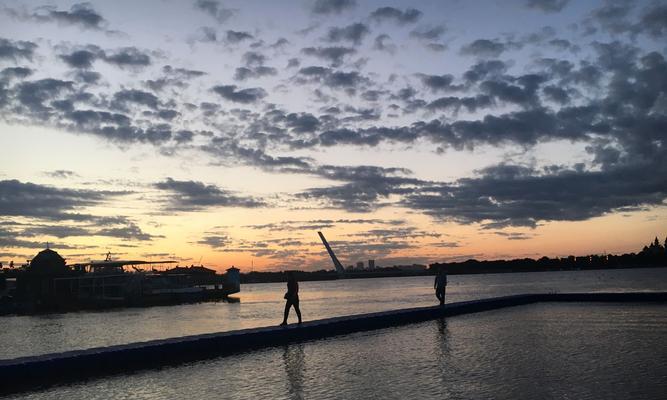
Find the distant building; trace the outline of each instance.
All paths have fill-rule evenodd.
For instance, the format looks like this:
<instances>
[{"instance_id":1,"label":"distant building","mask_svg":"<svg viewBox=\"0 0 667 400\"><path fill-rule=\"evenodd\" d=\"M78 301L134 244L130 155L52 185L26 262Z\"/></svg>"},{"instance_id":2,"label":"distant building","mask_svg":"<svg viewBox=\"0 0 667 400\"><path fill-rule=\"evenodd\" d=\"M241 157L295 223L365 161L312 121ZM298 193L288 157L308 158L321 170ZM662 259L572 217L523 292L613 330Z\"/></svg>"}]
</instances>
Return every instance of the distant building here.
<instances>
[{"instance_id":1,"label":"distant building","mask_svg":"<svg viewBox=\"0 0 667 400\"><path fill-rule=\"evenodd\" d=\"M370 259L369 261L368 259L368 268L369 270L373 270L377 267L375 265L375 261L374 259Z\"/></svg>"},{"instance_id":2,"label":"distant building","mask_svg":"<svg viewBox=\"0 0 667 400\"><path fill-rule=\"evenodd\" d=\"M410 265L400 265L396 266L398 269L406 271L424 271L428 268L427 267L426 265L417 264L414 264Z\"/></svg>"},{"instance_id":3,"label":"distant building","mask_svg":"<svg viewBox=\"0 0 667 400\"><path fill-rule=\"evenodd\" d=\"M363 261L358 261L356 265L356 269L361 270L365 269L364 268L364 264Z\"/></svg>"}]
</instances>

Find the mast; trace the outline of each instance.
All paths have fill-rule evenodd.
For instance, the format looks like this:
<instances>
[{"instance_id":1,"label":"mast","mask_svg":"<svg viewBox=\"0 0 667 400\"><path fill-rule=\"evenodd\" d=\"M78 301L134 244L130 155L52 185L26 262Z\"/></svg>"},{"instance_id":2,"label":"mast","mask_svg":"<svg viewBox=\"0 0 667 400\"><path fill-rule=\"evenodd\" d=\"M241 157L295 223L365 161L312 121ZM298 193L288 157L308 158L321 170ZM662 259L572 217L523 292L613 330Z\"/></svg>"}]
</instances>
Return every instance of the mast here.
<instances>
[{"instance_id":1,"label":"mast","mask_svg":"<svg viewBox=\"0 0 667 400\"><path fill-rule=\"evenodd\" d=\"M329 244L322 233L318 231L318 234L327 250L327 251L331 258L333 262L337 272L341 277L345 272L344 268L337 258L335 254L331 248Z\"/></svg>"}]
</instances>

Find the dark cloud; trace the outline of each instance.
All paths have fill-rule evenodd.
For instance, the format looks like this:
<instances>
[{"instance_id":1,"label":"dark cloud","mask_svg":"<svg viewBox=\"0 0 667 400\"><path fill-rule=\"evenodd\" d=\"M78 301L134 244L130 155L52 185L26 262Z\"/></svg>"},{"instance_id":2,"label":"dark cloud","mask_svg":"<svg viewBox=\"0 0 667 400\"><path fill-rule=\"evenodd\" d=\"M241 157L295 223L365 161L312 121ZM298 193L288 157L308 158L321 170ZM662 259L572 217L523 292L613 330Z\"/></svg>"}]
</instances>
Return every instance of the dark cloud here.
<instances>
[{"instance_id":1,"label":"dark cloud","mask_svg":"<svg viewBox=\"0 0 667 400\"><path fill-rule=\"evenodd\" d=\"M193 181L178 181L168 177L166 180L155 184L156 188L172 192L174 194L168 201L168 209L178 211L193 211L210 207L247 207L251 208L264 206L266 205L263 201L247 196L242 197L235 195L229 191L221 189L214 185L207 185L201 182Z\"/></svg>"},{"instance_id":2,"label":"dark cloud","mask_svg":"<svg viewBox=\"0 0 667 400\"><path fill-rule=\"evenodd\" d=\"M56 171L45 172L44 174L52 178L61 179L66 179L78 176L79 175L70 170L54 170Z\"/></svg>"},{"instance_id":3,"label":"dark cloud","mask_svg":"<svg viewBox=\"0 0 667 400\"><path fill-rule=\"evenodd\" d=\"M120 113L82 109L67 111L62 116L63 120L58 127L71 131L96 135L111 141L121 143L131 143L142 142L160 145L172 139L172 129L170 125L157 121L142 120L136 121L126 115ZM125 107L136 101L152 103L151 97L139 94L136 98L129 94L127 99L115 102L117 107ZM147 114L158 116L157 112L152 111ZM141 123L141 127L135 124Z\"/></svg>"},{"instance_id":4,"label":"dark cloud","mask_svg":"<svg viewBox=\"0 0 667 400\"><path fill-rule=\"evenodd\" d=\"M155 95L151 93L133 89L130 90L123 90L116 92L113 96L112 107L118 110L125 111L129 110L128 103L131 103L137 105L143 105L155 110L159 107L159 100Z\"/></svg>"},{"instance_id":5,"label":"dark cloud","mask_svg":"<svg viewBox=\"0 0 667 400\"><path fill-rule=\"evenodd\" d=\"M424 125L424 131L432 135L433 140L440 140L459 149L463 147L471 148L477 143L488 143L496 145L509 142L533 145L541 138L555 138L561 135L565 138L573 136L582 137L582 132L559 131L559 122L556 116L552 112L542 109L537 109L528 111L520 111L503 114L499 116L487 115L482 120L470 121L460 120L448 125L442 125L437 123Z\"/></svg>"},{"instance_id":6,"label":"dark cloud","mask_svg":"<svg viewBox=\"0 0 667 400\"><path fill-rule=\"evenodd\" d=\"M365 24L361 23L354 23L344 27L333 27L329 29L325 39L330 42L337 42L346 41L351 42L357 45L361 44L362 40L370 33L370 29Z\"/></svg>"},{"instance_id":7,"label":"dark cloud","mask_svg":"<svg viewBox=\"0 0 667 400\"><path fill-rule=\"evenodd\" d=\"M390 256L393 252L401 250L418 248L420 246L413 241L403 240L399 238L394 238L387 240L380 237L375 237L361 242L357 237L353 241L339 240L329 240L329 242L336 252L342 263L347 264L351 264L357 260L363 260L371 258L375 259L379 263L389 262ZM322 247L322 253L326 256L326 250Z\"/></svg>"},{"instance_id":8,"label":"dark cloud","mask_svg":"<svg viewBox=\"0 0 667 400\"><path fill-rule=\"evenodd\" d=\"M104 54L104 61L122 68L140 68L145 67L151 64L151 59L149 55L134 47L126 47Z\"/></svg>"},{"instance_id":9,"label":"dark cloud","mask_svg":"<svg viewBox=\"0 0 667 400\"><path fill-rule=\"evenodd\" d=\"M388 225L392 226L399 225L404 225L407 221L399 219L392 220L356 218L354 219L334 219L298 220L286 220L275 223L248 225L243 226L245 227L258 230L283 231L296 231L319 230L336 226L337 225Z\"/></svg>"},{"instance_id":10,"label":"dark cloud","mask_svg":"<svg viewBox=\"0 0 667 400\"><path fill-rule=\"evenodd\" d=\"M571 49L575 51L578 51L578 47L573 44L569 40L561 39L553 39L549 41L548 40L548 44L559 50L566 51L564 50L569 50Z\"/></svg>"},{"instance_id":11,"label":"dark cloud","mask_svg":"<svg viewBox=\"0 0 667 400\"><path fill-rule=\"evenodd\" d=\"M0 182L0 216L16 216L41 218L58 221L63 220L69 220L90 219L91 217L84 214L77 214L76 212L86 207L96 205L113 196L122 195L128 192L115 192L59 188L31 183L24 183L17 180L5 180Z\"/></svg>"},{"instance_id":12,"label":"dark cloud","mask_svg":"<svg viewBox=\"0 0 667 400\"><path fill-rule=\"evenodd\" d=\"M220 85L212 88L212 90L223 98L227 100L244 104L248 104L258 102L267 95L266 91L261 88L255 88L237 89L237 85Z\"/></svg>"},{"instance_id":13,"label":"dark cloud","mask_svg":"<svg viewBox=\"0 0 667 400\"><path fill-rule=\"evenodd\" d=\"M220 109L221 108L219 104L207 102L203 102L199 104L200 111L201 110L203 115L209 117L215 115Z\"/></svg>"},{"instance_id":14,"label":"dark cloud","mask_svg":"<svg viewBox=\"0 0 667 400\"><path fill-rule=\"evenodd\" d=\"M273 49L281 49L290 44L290 41L285 38L279 38L272 44L269 47Z\"/></svg>"},{"instance_id":15,"label":"dark cloud","mask_svg":"<svg viewBox=\"0 0 667 400\"><path fill-rule=\"evenodd\" d=\"M0 38L0 59L10 59L16 61L21 59L32 60L33 55L36 48L37 48L37 44L27 41L14 41L4 38Z\"/></svg>"},{"instance_id":16,"label":"dark cloud","mask_svg":"<svg viewBox=\"0 0 667 400\"><path fill-rule=\"evenodd\" d=\"M632 22L629 17L634 5L632 2L622 1L614 2L608 1L601 6L593 10L588 18L584 20L585 34L593 34L600 30L606 31L615 34L631 33L633 35L639 32L641 28Z\"/></svg>"},{"instance_id":17,"label":"dark cloud","mask_svg":"<svg viewBox=\"0 0 667 400\"><path fill-rule=\"evenodd\" d=\"M412 226L401 226L403 227L384 228L372 229L359 233L348 235L355 237L374 237L381 238L385 240L402 239L410 238L411 239L428 237L433 238L438 238L444 235L440 234L440 233L424 231Z\"/></svg>"},{"instance_id":18,"label":"dark cloud","mask_svg":"<svg viewBox=\"0 0 667 400\"><path fill-rule=\"evenodd\" d=\"M429 244L432 246L444 248L452 248L461 247L461 244L457 242L436 242L438 243Z\"/></svg>"},{"instance_id":19,"label":"dark cloud","mask_svg":"<svg viewBox=\"0 0 667 400\"><path fill-rule=\"evenodd\" d=\"M418 39L425 40L438 40L446 32L446 28L442 24L437 26L427 27L422 27L414 30L410 32L410 36Z\"/></svg>"},{"instance_id":20,"label":"dark cloud","mask_svg":"<svg viewBox=\"0 0 667 400\"><path fill-rule=\"evenodd\" d=\"M126 226L105 228L99 230L94 233L94 235L118 238L129 241L150 241L156 238L162 238L165 236L157 235L152 235L145 232L135 223L129 222Z\"/></svg>"},{"instance_id":21,"label":"dark cloud","mask_svg":"<svg viewBox=\"0 0 667 400\"><path fill-rule=\"evenodd\" d=\"M236 44L242 42L246 40L250 40L254 38L254 36L247 32L230 30L225 31L225 39L226 43L232 44Z\"/></svg>"},{"instance_id":22,"label":"dark cloud","mask_svg":"<svg viewBox=\"0 0 667 400\"><path fill-rule=\"evenodd\" d=\"M404 176L410 172L404 169L394 168L386 168L370 166L342 167L336 166L322 166L311 172L330 180L346 182L339 186L312 188L297 195L299 197L318 200L329 206L346 210L352 212L369 212L375 209L388 204L389 196L407 193L412 191L415 185L420 185L422 181Z\"/></svg>"},{"instance_id":23,"label":"dark cloud","mask_svg":"<svg viewBox=\"0 0 667 400\"><path fill-rule=\"evenodd\" d=\"M368 90L361 94L362 98L367 101L375 102L379 101L384 93L384 92L377 90Z\"/></svg>"},{"instance_id":24,"label":"dark cloud","mask_svg":"<svg viewBox=\"0 0 667 400\"><path fill-rule=\"evenodd\" d=\"M229 236L216 234L211 234L203 237L195 243L208 246L214 249L222 249L229 246L233 242Z\"/></svg>"},{"instance_id":25,"label":"dark cloud","mask_svg":"<svg viewBox=\"0 0 667 400\"><path fill-rule=\"evenodd\" d=\"M525 0L525 4L528 8L542 11L546 13L551 13L560 12L569 2L569 0Z\"/></svg>"},{"instance_id":26,"label":"dark cloud","mask_svg":"<svg viewBox=\"0 0 667 400\"><path fill-rule=\"evenodd\" d=\"M420 79L424 85L434 92L444 90L442 91L446 91L456 89L452 85L454 80L454 76L450 74L438 75L433 75L419 74Z\"/></svg>"},{"instance_id":27,"label":"dark cloud","mask_svg":"<svg viewBox=\"0 0 667 400\"><path fill-rule=\"evenodd\" d=\"M535 236L520 232L512 232L498 231L494 231L493 234L507 238L507 240L527 240L531 239ZM483 225L485 229L493 229L494 224ZM504 225L499 227L505 227Z\"/></svg>"},{"instance_id":28,"label":"dark cloud","mask_svg":"<svg viewBox=\"0 0 667 400\"><path fill-rule=\"evenodd\" d=\"M356 7L356 0L316 0L312 8L313 13L320 14L339 14L344 11Z\"/></svg>"},{"instance_id":29,"label":"dark cloud","mask_svg":"<svg viewBox=\"0 0 667 400\"><path fill-rule=\"evenodd\" d=\"M351 55L355 54L356 50L352 48L336 46L330 47L308 47L301 50L302 53L307 55L312 56L328 61L331 66L336 67L342 65L344 58Z\"/></svg>"},{"instance_id":30,"label":"dark cloud","mask_svg":"<svg viewBox=\"0 0 667 400\"><path fill-rule=\"evenodd\" d=\"M395 44L392 43L389 35L385 34L381 34L375 38L373 48L380 51L385 51L391 54L395 52L397 48Z\"/></svg>"},{"instance_id":31,"label":"dark cloud","mask_svg":"<svg viewBox=\"0 0 667 400\"><path fill-rule=\"evenodd\" d=\"M418 93L413 87L409 86L406 87L401 89L395 94L391 96L392 99L403 100L401 101L409 102L413 100L414 98Z\"/></svg>"},{"instance_id":32,"label":"dark cloud","mask_svg":"<svg viewBox=\"0 0 667 400\"><path fill-rule=\"evenodd\" d=\"M570 103L570 96L569 92L561 87L553 85L551 85L543 88L542 90L545 98L559 104L564 105Z\"/></svg>"},{"instance_id":33,"label":"dark cloud","mask_svg":"<svg viewBox=\"0 0 667 400\"><path fill-rule=\"evenodd\" d=\"M331 71L331 69L325 67L317 66L311 66L307 67L299 69L299 74L306 77L311 77L319 79L326 77Z\"/></svg>"},{"instance_id":34,"label":"dark cloud","mask_svg":"<svg viewBox=\"0 0 667 400\"><path fill-rule=\"evenodd\" d=\"M96 60L101 60L121 68L131 68L135 69L145 67L151 64L151 59L149 55L134 47L127 47L114 50L103 50L94 45L90 45L77 48L67 53L57 56L70 67L77 69L90 69Z\"/></svg>"},{"instance_id":35,"label":"dark cloud","mask_svg":"<svg viewBox=\"0 0 667 400\"><path fill-rule=\"evenodd\" d=\"M441 97L430 102L426 106L426 108L432 111L445 110L450 110L456 113L463 107L467 109L467 111L473 113L481 109L489 107L493 105L492 97L482 95L471 97L457 97L451 96L445 97Z\"/></svg>"},{"instance_id":36,"label":"dark cloud","mask_svg":"<svg viewBox=\"0 0 667 400\"><path fill-rule=\"evenodd\" d=\"M493 58L497 57L505 51L508 50L506 44L496 39L492 40L486 39L478 39L460 48L460 53L464 55L470 55L483 58Z\"/></svg>"},{"instance_id":37,"label":"dark cloud","mask_svg":"<svg viewBox=\"0 0 667 400\"><path fill-rule=\"evenodd\" d=\"M220 23L223 23L236 14L236 10L224 8L219 1L211 0L197 0L195 4L195 8L200 10L206 13L215 19Z\"/></svg>"},{"instance_id":38,"label":"dark cloud","mask_svg":"<svg viewBox=\"0 0 667 400\"><path fill-rule=\"evenodd\" d=\"M194 70L183 68L172 67L171 65L165 65L162 69L163 72L169 76L178 78L183 79L191 79L199 77L206 75L206 72L198 70Z\"/></svg>"},{"instance_id":39,"label":"dark cloud","mask_svg":"<svg viewBox=\"0 0 667 400\"><path fill-rule=\"evenodd\" d=\"M616 35L629 34L634 40L637 34L645 34L654 39L658 39L664 37L667 32L667 6L659 2L649 3L644 9L639 12L639 19L636 19L634 15L636 13L635 6L640 3L628 1L622 1L614 2L608 1L599 7L595 8L583 22L584 34L594 34L600 30L606 32Z\"/></svg>"},{"instance_id":40,"label":"dark cloud","mask_svg":"<svg viewBox=\"0 0 667 400\"><path fill-rule=\"evenodd\" d=\"M643 12L639 24L639 26L642 31L657 39L667 37L667 5L663 4L657 3L655 5L647 7Z\"/></svg>"},{"instance_id":41,"label":"dark cloud","mask_svg":"<svg viewBox=\"0 0 667 400\"><path fill-rule=\"evenodd\" d=\"M50 108L43 103L55 99L61 92L73 90L73 82L47 78L34 81L24 81L17 85L16 91L18 101L32 113L39 118L45 118L49 114L43 114L49 112Z\"/></svg>"},{"instance_id":42,"label":"dark cloud","mask_svg":"<svg viewBox=\"0 0 667 400\"><path fill-rule=\"evenodd\" d=\"M250 67L255 66L259 66L264 65L264 64L266 60L266 56L258 52L254 51L249 51L245 53L244 54L242 58L246 66Z\"/></svg>"},{"instance_id":43,"label":"dark cloud","mask_svg":"<svg viewBox=\"0 0 667 400\"><path fill-rule=\"evenodd\" d=\"M32 226L28 229L20 233L23 236L50 236L60 238L72 237L91 236L94 232L90 229L85 227L75 226L42 225L40 226Z\"/></svg>"},{"instance_id":44,"label":"dark cloud","mask_svg":"<svg viewBox=\"0 0 667 400\"><path fill-rule=\"evenodd\" d=\"M370 80L356 71L340 71L318 66L312 66L299 69L298 81L303 82L317 82L329 88L337 90L339 89L355 91L365 85L370 83Z\"/></svg>"},{"instance_id":45,"label":"dark cloud","mask_svg":"<svg viewBox=\"0 0 667 400\"><path fill-rule=\"evenodd\" d=\"M96 72L90 71L76 71L74 75L74 78L78 81L82 82L86 84L95 84L99 82L101 78L101 74Z\"/></svg>"},{"instance_id":46,"label":"dark cloud","mask_svg":"<svg viewBox=\"0 0 667 400\"><path fill-rule=\"evenodd\" d=\"M553 171L542 172L523 166L502 164L483 169L479 177L459 179L455 184L426 187L405 197L404 205L412 209L421 210L436 217L464 223L476 223L489 222L484 226L488 229L510 226L524 226L535 227L539 221L578 221L600 216L618 209L646 205L661 205L667 195L667 182L661 173L647 175L647 169L665 170L664 160L656 163L639 163L611 168L603 171L588 171L581 169L557 169Z\"/></svg>"},{"instance_id":47,"label":"dark cloud","mask_svg":"<svg viewBox=\"0 0 667 400\"><path fill-rule=\"evenodd\" d=\"M308 171L311 167L310 159L298 157L282 156L272 156L259 149L248 148L233 144L227 148L221 149L213 147L204 149L216 155L228 156L230 154L246 163L246 164L256 166L265 170L272 171L293 172L291 173Z\"/></svg>"},{"instance_id":48,"label":"dark cloud","mask_svg":"<svg viewBox=\"0 0 667 400\"><path fill-rule=\"evenodd\" d=\"M191 142L194 136L194 132L187 130L181 130L177 132L174 138L177 143L186 143Z\"/></svg>"},{"instance_id":49,"label":"dark cloud","mask_svg":"<svg viewBox=\"0 0 667 400\"><path fill-rule=\"evenodd\" d=\"M488 77L496 77L503 74L507 71L507 65L503 62L499 60L486 60L473 65L469 70L464 73L463 77L468 81L473 82L477 82L484 79Z\"/></svg>"},{"instance_id":50,"label":"dark cloud","mask_svg":"<svg viewBox=\"0 0 667 400\"><path fill-rule=\"evenodd\" d=\"M442 52L446 50L447 50L447 45L441 43L437 43L433 42L431 43L427 43L426 46L429 50L437 52Z\"/></svg>"},{"instance_id":51,"label":"dark cloud","mask_svg":"<svg viewBox=\"0 0 667 400\"><path fill-rule=\"evenodd\" d=\"M117 221L105 221L92 216L91 221L95 224L81 225L76 226L52 225L44 225L34 224L19 232L15 232L17 235L30 237L41 236L46 236L59 238L101 236L116 238L126 240L132 240L147 241L163 237L149 234L144 232L136 223L125 218L121 218ZM110 226L100 228L98 224L104 224L110 222Z\"/></svg>"},{"instance_id":52,"label":"dark cloud","mask_svg":"<svg viewBox=\"0 0 667 400\"><path fill-rule=\"evenodd\" d=\"M309 113L303 113L299 114L295 113L292 113L286 116L286 120L287 124L294 132L299 133L313 132L316 131L320 124L320 121L316 117Z\"/></svg>"},{"instance_id":53,"label":"dark cloud","mask_svg":"<svg viewBox=\"0 0 667 400\"><path fill-rule=\"evenodd\" d=\"M392 7L380 7L371 13L370 16L373 20L380 21L390 20L396 22L401 25L412 23L414 23L422 16L422 12L416 9L412 8L408 8L403 11L399 9Z\"/></svg>"},{"instance_id":54,"label":"dark cloud","mask_svg":"<svg viewBox=\"0 0 667 400\"><path fill-rule=\"evenodd\" d=\"M97 127L102 126L130 127L131 119L126 115L118 113L112 113L103 111L87 110L74 110L66 114L65 117L83 130L95 130Z\"/></svg>"},{"instance_id":55,"label":"dark cloud","mask_svg":"<svg viewBox=\"0 0 667 400\"><path fill-rule=\"evenodd\" d=\"M162 69L164 76L154 80L149 80L145 81L146 86L157 92L164 90L167 87L171 86L179 88L184 88L188 86L190 80L206 75L203 71L172 67L171 65L165 65Z\"/></svg>"},{"instance_id":56,"label":"dark cloud","mask_svg":"<svg viewBox=\"0 0 667 400\"><path fill-rule=\"evenodd\" d=\"M535 74L529 74L518 77L515 82L519 84L498 80L488 80L481 83L480 89L490 96L501 101L522 105L526 108L539 105L539 98L537 94L539 87L546 79L544 76Z\"/></svg>"},{"instance_id":57,"label":"dark cloud","mask_svg":"<svg viewBox=\"0 0 667 400\"><path fill-rule=\"evenodd\" d=\"M259 78L267 76L272 76L277 75L277 71L274 67L260 66L254 67L241 67L237 68L234 75L234 79L242 81L252 78Z\"/></svg>"},{"instance_id":58,"label":"dark cloud","mask_svg":"<svg viewBox=\"0 0 667 400\"><path fill-rule=\"evenodd\" d=\"M71 25L75 25L85 29L104 30L108 24L106 20L97 12L95 11L90 3L79 3L71 6L70 11L59 10L55 7L47 6L40 7L30 16L34 19L45 22L56 22Z\"/></svg>"},{"instance_id":59,"label":"dark cloud","mask_svg":"<svg viewBox=\"0 0 667 400\"><path fill-rule=\"evenodd\" d=\"M0 73L0 80L19 79L23 79L33 74L34 71L32 69L24 67L9 67L3 69Z\"/></svg>"},{"instance_id":60,"label":"dark cloud","mask_svg":"<svg viewBox=\"0 0 667 400\"><path fill-rule=\"evenodd\" d=\"M181 115L178 111L171 109L163 109L158 111L157 116L161 119L167 120L170 121L177 117Z\"/></svg>"},{"instance_id":61,"label":"dark cloud","mask_svg":"<svg viewBox=\"0 0 667 400\"><path fill-rule=\"evenodd\" d=\"M39 241L33 241L17 238L10 235L4 235L0 231L0 247L5 248L18 248L43 249L47 243ZM68 245L61 243L57 243L49 242L49 246L52 248L63 249L72 249L91 248L88 246L74 246Z\"/></svg>"},{"instance_id":62,"label":"dark cloud","mask_svg":"<svg viewBox=\"0 0 667 400\"><path fill-rule=\"evenodd\" d=\"M73 68L78 68L87 69L92 67L92 63L102 55L103 55L99 49L91 48L84 50L77 50L67 54L60 55L59 58L65 62L69 66Z\"/></svg>"},{"instance_id":63,"label":"dark cloud","mask_svg":"<svg viewBox=\"0 0 667 400\"><path fill-rule=\"evenodd\" d=\"M329 74L325 80L325 84L330 87L336 88L339 87L355 87L362 83L366 81L358 72L354 71L350 72L338 71L334 71Z\"/></svg>"}]
</instances>

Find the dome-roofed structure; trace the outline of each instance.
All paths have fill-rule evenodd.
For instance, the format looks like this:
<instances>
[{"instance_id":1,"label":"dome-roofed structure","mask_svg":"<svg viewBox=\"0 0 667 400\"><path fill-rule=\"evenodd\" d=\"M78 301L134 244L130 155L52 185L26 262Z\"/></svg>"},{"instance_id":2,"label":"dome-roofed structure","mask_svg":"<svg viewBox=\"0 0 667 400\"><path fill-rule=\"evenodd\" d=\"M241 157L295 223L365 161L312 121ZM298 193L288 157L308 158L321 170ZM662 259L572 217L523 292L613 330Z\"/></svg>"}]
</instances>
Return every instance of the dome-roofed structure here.
<instances>
[{"instance_id":1,"label":"dome-roofed structure","mask_svg":"<svg viewBox=\"0 0 667 400\"><path fill-rule=\"evenodd\" d=\"M43 274L59 274L66 273L68 270L64 259L55 251L48 248L47 249L40 251L31 261L28 267L28 272Z\"/></svg>"}]
</instances>

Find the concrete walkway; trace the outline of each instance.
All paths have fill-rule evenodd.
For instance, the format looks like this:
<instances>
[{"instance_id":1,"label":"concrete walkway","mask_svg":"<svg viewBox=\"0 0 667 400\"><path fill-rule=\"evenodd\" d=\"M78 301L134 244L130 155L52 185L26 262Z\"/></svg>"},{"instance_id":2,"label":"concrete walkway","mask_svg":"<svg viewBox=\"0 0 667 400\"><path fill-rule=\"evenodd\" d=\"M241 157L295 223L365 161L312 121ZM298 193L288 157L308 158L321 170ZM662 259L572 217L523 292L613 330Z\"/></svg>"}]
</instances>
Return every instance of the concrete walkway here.
<instances>
[{"instance_id":1,"label":"concrete walkway","mask_svg":"<svg viewBox=\"0 0 667 400\"><path fill-rule=\"evenodd\" d=\"M190 336L34 356L24 357L0 361L0 394L12 393L112 374L126 373L137 370L179 364L185 362L217 357L273 346L395 326L458 315L541 302L654 302L667 303L667 292L636 292L632 293L574 293L517 295L447 304L446 307L433 306L331 318L280 327L276 326Z\"/></svg>"}]
</instances>

